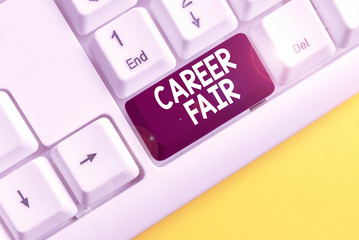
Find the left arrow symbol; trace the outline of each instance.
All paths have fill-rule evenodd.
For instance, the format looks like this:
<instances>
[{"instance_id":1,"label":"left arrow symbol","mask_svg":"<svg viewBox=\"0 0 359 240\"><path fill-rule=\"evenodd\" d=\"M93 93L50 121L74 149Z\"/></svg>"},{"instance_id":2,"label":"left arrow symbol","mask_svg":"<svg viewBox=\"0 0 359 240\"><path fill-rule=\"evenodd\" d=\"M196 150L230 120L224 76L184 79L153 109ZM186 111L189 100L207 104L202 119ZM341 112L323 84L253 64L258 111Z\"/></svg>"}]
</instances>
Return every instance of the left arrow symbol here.
<instances>
[{"instance_id":1,"label":"left arrow symbol","mask_svg":"<svg viewBox=\"0 0 359 240\"><path fill-rule=\"evenodd\" d=\"M26 197L25 199L24 197L20 191L18 190L17 192L21 198L22 200L20 202L27 207L30 208L28 198Z\"/></svg>"}]
</instances>

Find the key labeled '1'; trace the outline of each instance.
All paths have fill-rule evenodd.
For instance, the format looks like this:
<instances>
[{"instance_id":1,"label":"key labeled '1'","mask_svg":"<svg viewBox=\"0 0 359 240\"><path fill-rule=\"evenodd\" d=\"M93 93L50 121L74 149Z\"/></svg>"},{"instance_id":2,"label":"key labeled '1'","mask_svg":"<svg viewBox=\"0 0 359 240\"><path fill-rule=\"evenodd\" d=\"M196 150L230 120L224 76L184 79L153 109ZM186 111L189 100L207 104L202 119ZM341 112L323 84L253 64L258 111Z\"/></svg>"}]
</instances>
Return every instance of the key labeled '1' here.
<instances>
[{"instance_id":1,"label":"key labeled '1'","mask_svg":"<svg viewBox=\"0 0 359 240\"><path fill-rule=\"evenodd\" d=\"M175 67L176 61L169 48L157 28L147 11L142 8L134 8L98 30L90 41L90 49L102 71L118 97L125 98L139 90Z\"/></svg>"},{"instance_id":2,"label":"key labeled '1'","mask_svg":"<svg viewBox=\"0 0 359 240\"><path fill-rule=\"evenodd\" d=\"M274 91L274 86L246 36L242 34L238 34L203 55L130 100L126 104L126 109L134 125L152 156L157 160L164 160L207 134L224 123L266 98Z\"/></svg>"}]
</instances>

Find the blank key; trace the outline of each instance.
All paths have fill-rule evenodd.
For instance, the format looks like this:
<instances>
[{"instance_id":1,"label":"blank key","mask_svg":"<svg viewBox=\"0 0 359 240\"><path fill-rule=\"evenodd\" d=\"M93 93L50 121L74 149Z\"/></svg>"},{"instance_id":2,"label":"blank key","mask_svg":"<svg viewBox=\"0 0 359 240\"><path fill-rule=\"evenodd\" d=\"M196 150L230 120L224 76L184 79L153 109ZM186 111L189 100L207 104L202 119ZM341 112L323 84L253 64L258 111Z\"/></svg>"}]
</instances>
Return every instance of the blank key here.
<instances>
[{"instance_id":1,"label":"blank key","mask_svg":"<svg viewBox=\"0 0 359 240\"><path fill-rule=\"evenodd\" d=\"M8 95L4 92L0 90L0 172L5 170L19 161L28 156L37 150L38 144L25 122Z\"/></svg>"},{"instance_id":2,"label":"blank key","mask_svg":"<svg viewBox=\"0 0 359 240\"><path fill-rule=\"evenodd\" d=\"M12 233L17 240L30 240L39 239L39 237L70 219L76 214L77 210L76 206L73 202L46 158L40 157L27 164L0 180L0 213Z\"/></svg>"},{"instance_id":3,"label":"blank key","mask_svg":"<svg viewBox=\"0 0 359 240\"><path fill-rule=\"evenodd\" d=\"M355 43L359 41L359 0L325 0L327 1L319 0L314 0L312 1L318 12L322 18L337 45L344 48L350 46Z\"/></svg>"},{"instance_id":4,"label":"blank key","mask_svg":"<svg viewBox=\"0 0 359 240\"><path fill-rule=\"evenodd\" d=\"M308 0L293 0L288 3L266 17L252 28L250 32L250 36L256 48L263 59L274 79L278 82L284 84L297 78L329 57L335 52L335 47L311 4Z\"/></svg>"}]
</instances>

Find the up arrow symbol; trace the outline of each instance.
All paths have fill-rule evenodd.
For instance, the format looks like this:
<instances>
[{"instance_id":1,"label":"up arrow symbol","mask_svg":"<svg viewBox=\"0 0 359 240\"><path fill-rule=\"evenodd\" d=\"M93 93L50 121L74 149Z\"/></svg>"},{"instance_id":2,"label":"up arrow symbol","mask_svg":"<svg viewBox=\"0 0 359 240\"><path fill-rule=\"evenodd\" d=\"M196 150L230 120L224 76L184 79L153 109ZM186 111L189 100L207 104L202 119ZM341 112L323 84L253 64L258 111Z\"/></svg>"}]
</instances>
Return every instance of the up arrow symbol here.
<instances>
[{"instance_id":1,"label":"up arrow symbol","mask_svg":"<svg viewBox=\"0 0 359 240\"><path fill-rule=\"evenodd\" d=\"M24 197L20 191L18 190L17 192L21 198L22 200L20 202L27 207L30 208L28 198L26 197L25 199Z\"/></svg>"}]
</instances>

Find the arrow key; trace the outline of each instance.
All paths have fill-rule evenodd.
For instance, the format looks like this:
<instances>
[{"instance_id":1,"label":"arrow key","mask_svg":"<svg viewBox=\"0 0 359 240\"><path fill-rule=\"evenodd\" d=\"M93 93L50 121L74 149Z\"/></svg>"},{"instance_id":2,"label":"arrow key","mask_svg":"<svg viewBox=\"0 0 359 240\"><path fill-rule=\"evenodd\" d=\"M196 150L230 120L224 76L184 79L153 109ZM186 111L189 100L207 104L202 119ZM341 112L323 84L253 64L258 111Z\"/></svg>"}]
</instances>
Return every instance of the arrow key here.
<instances>
[{"instance_id":1,"label":"arrow key","mask_svg":"<svg viewBox=\"0 0 359 240\"><path fill-rule=\"evenodd\" d=\"M71 219L77 212L77 208L56 174L49 162L46 158L41 157L34 160L11 173L0 180L0 214L3 219L15 238L19 240L28 240L37 239L58 226Z\"/></svg>"},{"instance_id":2,"label":"arrow key","mask_svg":"<svg viewBox=\"0 0 359 240\"><path fill-rule=\"evenodd\" d=\"M20 202L25 206L29 208L30 208L28 198L27 197L25 198L22 194L20 190L17 191L21 199L21 201Z\"/></svg>"},{"instance_id":3,"label":"arrow key","mask_svg":"<svg viewBox=\"0 0 359 240\"><path fill-rule=\"evenodd\" d=\"M138 176L139 169L110 121L106 118L101 118L58 144L53 150L51 154L56 164L79 201L85 207L91 206L101 200L108 195L125 185Z\"/></svg>"},{"instance_id":4,"label":"arrow key","mask_svg":"<svg viewBox=\"0 0 359 240\"><path fill-rule=\"evenodd\" d=\"M184 59L188 59L216 42L237 28L237 21L226 0L183 0L179 1L167 0L151 0L151 8L156 18L179 56Z\"/></svg>"}]
</instances>

